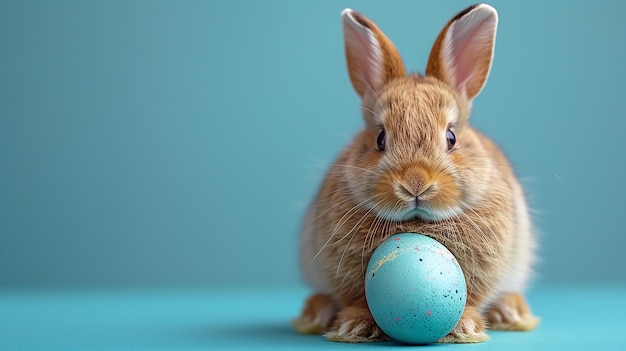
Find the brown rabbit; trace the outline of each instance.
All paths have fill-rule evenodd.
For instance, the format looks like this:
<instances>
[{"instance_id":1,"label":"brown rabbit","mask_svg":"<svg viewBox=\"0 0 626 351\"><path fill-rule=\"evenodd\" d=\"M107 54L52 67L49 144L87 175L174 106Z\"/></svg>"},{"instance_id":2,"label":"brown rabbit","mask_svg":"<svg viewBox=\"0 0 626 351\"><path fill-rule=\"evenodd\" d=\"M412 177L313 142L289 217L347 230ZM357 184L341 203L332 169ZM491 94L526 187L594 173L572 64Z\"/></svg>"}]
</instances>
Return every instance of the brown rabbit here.
<instances>
[{"instance_id":1,"label":"brown rabbit","mask_svg":"<svg viewBox=\"0 0 626 351\"><path fill-rule=\"evenodd\" d=\"M498 18L495 10L486 4L470 6L453 17L443 29L434 43L424 75L406 73L401 57L392 43L373 22L350 8L342 12L348 70L354 88L361 98L365 126L341 154L328 173L306 216L301 233L301 262L304 275L315 292L307 301L301 316L292 323L301 333L324 333L329 340L349 342L368 342L388 339L372 318L364 295L364 273L372 251L385 239L398 232L413 232L425 234L441 242L455 255L463 270L467 281L467 303L461 319L454 329L439 342L458 343L481 342L489 339L484 329L531 330L538 324L538 319L532 315L523 294L531 273L535 243L523 190L505 156L495 144L468 124L472 99L478 95L487 79L492 62Z\"/></svg>"}]
</instances>

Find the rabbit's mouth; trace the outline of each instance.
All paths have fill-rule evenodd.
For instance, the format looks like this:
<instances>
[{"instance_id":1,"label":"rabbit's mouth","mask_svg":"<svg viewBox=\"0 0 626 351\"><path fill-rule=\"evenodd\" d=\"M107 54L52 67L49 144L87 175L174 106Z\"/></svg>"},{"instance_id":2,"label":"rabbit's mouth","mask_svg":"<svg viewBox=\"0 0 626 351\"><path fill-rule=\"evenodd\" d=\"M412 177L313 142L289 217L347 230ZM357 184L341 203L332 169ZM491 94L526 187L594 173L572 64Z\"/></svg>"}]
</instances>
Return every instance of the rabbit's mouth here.
<instances>
[{"instance_id":1,"label":"rabbit's mouth","mask_svg":"<svg viewBox=\"0 0 626 351\"><path fill-rule=\"evenodd\" d=\"M432 210L427 207L418 205L412 209L407 210L403 216L402 221L409 221L417 219L421 219L431 221L436 221L441 220L447 218L445 215Z\"/></svg>"},{"instance_id":2,"label":"rabbit's mouth","mask_svg":"<svg viewBox=\"0 0 626 351\"><path fill-rule=\"evenodd\" d=\"M407 205L401 208L389 209L381 209L377 211L381 217L386 217L386 219L399 222L406 222L418 220L437 222L449 219L458 215L461 210L456 208L448 207L444 209L436 209L430 206L426 203L418 200L414 200L411 202L407 203Z\"/></svg>"},{"instance_id":3,"label":"rabbit's mouth","mask_svg":"<svg viewBox=\"0 0 626 351\"><path fill-rule=\"evenodd\" d=\"M433 184L424 185L421 183L413 190L409 187L405 186L401 183L395 183L393 194L396 200L394 209L383 209L378 213L388 213L391 220L403 222L419 219L430 221L437 221L449 218L449 211L441 211L433 207L432 201L436 199L437 185Z\"/></svg>"},{"instance_id":4,"label":"rabbit's mouth","mask_svg":"<svg viewBox=\"0 0 626 351\"><path fill-rule=\"evenodd\" d=\"M404 222L418 220L432 222L444 221L459 215L464 211L458 204L458 193L445 188L439 180L431 180L433 176L426 176L424 172L419 171L425 167L413 167L410 173L405 172L400 176L391 173L385 174L375 182L371 190L363 191L363 186L354 190L361 204L365 203L365 207L372 211L380 218L396 222Z\"/></svg>"}]
</instances>

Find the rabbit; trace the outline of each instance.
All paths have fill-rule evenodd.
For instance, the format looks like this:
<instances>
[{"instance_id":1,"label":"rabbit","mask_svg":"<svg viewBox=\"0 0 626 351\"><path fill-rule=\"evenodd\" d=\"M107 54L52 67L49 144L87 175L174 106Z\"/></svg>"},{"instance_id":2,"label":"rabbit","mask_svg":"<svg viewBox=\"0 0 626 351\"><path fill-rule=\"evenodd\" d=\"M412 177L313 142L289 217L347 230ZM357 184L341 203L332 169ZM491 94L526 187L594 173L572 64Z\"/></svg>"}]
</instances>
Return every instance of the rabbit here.
<instances>
[{"instance_id":1,"label":"rabbit","mask_svg":"<svg viewBox=\"0 0 626 351\"><path fill-rule=\"evenodd\" d=\"M483 3L465 8L447 23L434 42L424 74L407 74L402 60L395 46L371 20L351 9L343 9L342 16L348 72L353 87L362 100L362 113L365 126L344 149L328 172L305 216L300 239L300 259L303 276L315 292L306 300L301 316L291 322L300 334L323 333L328 340L344 342L370 342L390 339L373 321L364 293L365 270L373 250L383 241L396 233L411 232L424 234L444 244L456 257L466 277L467 302L460 320L450 333L438 341L448 343L474 343L489 340L486 328L501 330L533 330L540 321L530 310L524 296L532 271L537 246L523 189L505 155L493 142L470 125L469 117L473 99L480 93L489 75L493 58L498 16L495 9Z\"/></svg>"}]
</instances>

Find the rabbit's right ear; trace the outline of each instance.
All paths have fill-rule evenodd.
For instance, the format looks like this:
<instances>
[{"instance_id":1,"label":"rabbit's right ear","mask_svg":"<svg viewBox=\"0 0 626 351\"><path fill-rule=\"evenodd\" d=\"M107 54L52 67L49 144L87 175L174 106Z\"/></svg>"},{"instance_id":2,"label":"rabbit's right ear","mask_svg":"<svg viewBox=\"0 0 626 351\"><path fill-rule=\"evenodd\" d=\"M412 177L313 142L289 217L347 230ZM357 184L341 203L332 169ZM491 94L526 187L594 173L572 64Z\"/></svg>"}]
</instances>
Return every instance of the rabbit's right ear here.
<instances>
[{"instance_id":1,"label":"rabbit's right ear","mask_svg":"<svg viewBox=\"0 0 626 351\"><path fill-rule=\"evenodd\" d=\"M346 56L350 79L356 92L363 98L368 91L375 94L384 84L394 78L406 76L406 72L403 62L395 46L374 23L359 13L351 9L344 9L341 14L343 23Z\"/></svg>"},{"instance_id":2,"label":"rabbit's right ear","mask_svg":"<svg viewBox=\"0 0 626 351\"><path fill-rule=\"evenodd\" d=\"M486 82L492 64L498 20L497 11L492 7L485 4L477 4L469 7L459 13L450 20L440 33L433 46L426 69L426 75L434 76L453 87L457 92L471 101L482 89Z\"/></svg>"}]
</instances>

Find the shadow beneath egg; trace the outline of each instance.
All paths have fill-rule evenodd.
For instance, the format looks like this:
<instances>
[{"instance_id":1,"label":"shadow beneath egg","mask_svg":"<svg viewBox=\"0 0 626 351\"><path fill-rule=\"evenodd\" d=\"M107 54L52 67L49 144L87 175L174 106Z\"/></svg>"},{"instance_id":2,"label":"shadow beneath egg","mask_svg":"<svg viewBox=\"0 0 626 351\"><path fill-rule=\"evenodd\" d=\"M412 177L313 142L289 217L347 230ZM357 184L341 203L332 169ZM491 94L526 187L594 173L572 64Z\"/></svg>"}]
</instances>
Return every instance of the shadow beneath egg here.
<instances>
[{"instance_id":1,"label":"shadow beneath egg","mask_svg":"<svg viewBox=\"0 0 626 351\"><path fill-rule=\"evenodd\" d=\"M179 330L176 334L181 341L185 340L190 343L198 345L209 346L213 349L231 349L235 348L248 349L262 349L275 350L279 344L281 349L297 349L310 348L325 343L329 342L320 335L304 335L296 333L288 323L241 323L239 324L227 324L219 326L213 326L190 328L186 330Z\"/></svg>"},{"instance_id":2,"label":"shadow beneath egg","mask_svg":"<svg viewBox=\"0 0 626 351\"><path fill-rule=\"evenodd\" d=\"M445 344L412 345L394 341L354 344L329 341L321 335L305 335L295 332L291 326L287 323L262 324L256 323L243 323L190 330L185 333L188 340L196 344L215 346L221 348L242 348L275 350L279 345L281 349L297 350L319 348L326 350L343 349L363 349L367 347L408 347L412 346L427 347L436 347L445 346Z\"/></svg>"}]
</instances>

